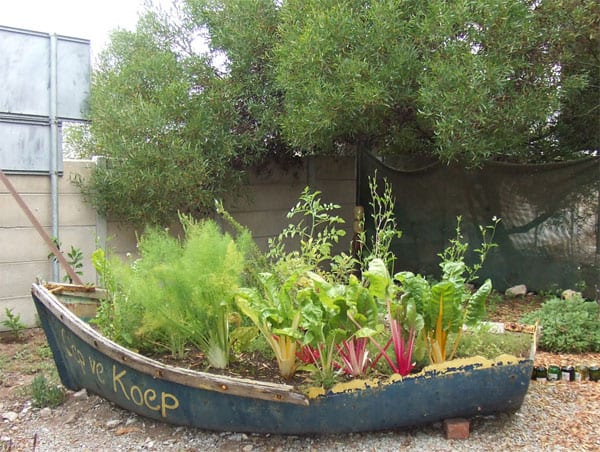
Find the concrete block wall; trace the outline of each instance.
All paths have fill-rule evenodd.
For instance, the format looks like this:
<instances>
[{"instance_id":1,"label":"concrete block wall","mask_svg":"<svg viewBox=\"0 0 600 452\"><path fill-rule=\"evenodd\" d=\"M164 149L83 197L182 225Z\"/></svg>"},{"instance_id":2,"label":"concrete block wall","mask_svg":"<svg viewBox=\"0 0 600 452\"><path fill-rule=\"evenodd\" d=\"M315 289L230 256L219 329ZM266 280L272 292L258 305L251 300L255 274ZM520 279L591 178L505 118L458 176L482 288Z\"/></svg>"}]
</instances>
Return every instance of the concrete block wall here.
<instances>
[{"instance_id":1,"label":"concrete block wall","mask_svg":"<svg viewBox=\"0 0 600 452\"><path fill-rule=\"evenodd\" d=\"M35 229L24 212L4 185L0 182L0 321L4 320L6 307L21 316L21 321L29 326L36 325L36 315L30 295L31 284L38 278L45 280L52 280L52 264L48 256L50 252L44 240ZM92 162L84 162L64 161L64 173L58 180L59 203L59 239L65 255L72 246L81 250L85 256L82 281L95 283L96 276L89 257L95 248L98 228L98 220L95 210L84 203L76 186L71 183L71 179L75 173L83 175L90 171ZM11 183L48 234L52 237L52 202L50 180L48 175L8 175ZM61 268L61 277L66 274ZM5 328L0 324L0 330Z\"/></svg>"},{"instance_id":2,"label":"concrete block wall","mask_svg":"<svg viewBox=\"0 0 600 452\"><path fill-rule=\"evenodd\" d=\"M245 191L246 196L234 201L226 200L223 204L236 220L250 229L259 247L264 251L267 247L268 239L277 236L291 221L285 216L297 202L302 191L308 185L312 191L320 190L322 202L340 204L340 209L335 213L346 220L347 239L351 240L353 208L356 200L356 189L355 162L353 158L328 158L322 157L308 159L297 165L286 168L272 166L250 174L249 185ZM346 252L350 243L339 243Z\"/></svg>"},{"instance_id":3,"label":"concrete block wall","mask_svg":"<svg viewBox=\"0 0 600 452\"><path fill-rule=\"evenodd\" d=\"M312 158L286 168L271 165L251 173L248 187L243 190L244 197L234 200L225 200L226 209L241 223L251 230L258 245L264 250L270 237L276 236L290 222L285 215L297 201L304 187L310 186L312 190L321 190L323 202L334 202L342 207L336 214L344 217L347 234L344 241L339 245L339 250L347 252L352 235L352 218L356 197L356 185L355 162L353 158L321 158ZM6 307L12 309L27 326L36 326L36 315L30 294L30 288L35 279L52 280L52 266L48 258L49 250L22 210L5 187L0 182L0 321L4 319ZM59 179L59 236L63 251L68 252L72 246L81 250L84 256L83 282L96 283L96 275L90 260L91 253L100 245L120 256L136 253L136 232L132 226L100 217L83 199L77 187L71 182L75 174L86 176L94 165L92 161L64 161L64 174ZM10 180L34 214L50 235L52 230L50 180L48 176L36 175L8 175ZM6 329L0 324L0 331ZM61 268L61 278L65 273Z\"/></svg>"}]
</instances>

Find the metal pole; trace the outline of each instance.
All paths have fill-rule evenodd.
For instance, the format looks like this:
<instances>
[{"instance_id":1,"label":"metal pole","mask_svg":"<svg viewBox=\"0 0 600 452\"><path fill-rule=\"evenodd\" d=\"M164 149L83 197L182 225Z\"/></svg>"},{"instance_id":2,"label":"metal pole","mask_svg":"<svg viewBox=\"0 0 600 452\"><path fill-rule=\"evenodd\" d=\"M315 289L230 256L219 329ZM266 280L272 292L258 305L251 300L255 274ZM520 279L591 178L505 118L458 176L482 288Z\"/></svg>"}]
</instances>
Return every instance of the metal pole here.
<instances>
[{"instance_id":1,"label":"metal pole","mask_svg":"<svg viewBox=\"0 0 600 452\"><path fill-rule=\"evenodd\" d=\"M54 33L50 35L50 52L49 59L50 63L49 110L50 132L50 178L51 188L52 234L54 238L58 241L59 235L58 187L58 167L59 157L57 107L57 37ZM60 269L58 261L55 259L52 266L53 281L60 282Z\"/></svg>"}]
</instances>

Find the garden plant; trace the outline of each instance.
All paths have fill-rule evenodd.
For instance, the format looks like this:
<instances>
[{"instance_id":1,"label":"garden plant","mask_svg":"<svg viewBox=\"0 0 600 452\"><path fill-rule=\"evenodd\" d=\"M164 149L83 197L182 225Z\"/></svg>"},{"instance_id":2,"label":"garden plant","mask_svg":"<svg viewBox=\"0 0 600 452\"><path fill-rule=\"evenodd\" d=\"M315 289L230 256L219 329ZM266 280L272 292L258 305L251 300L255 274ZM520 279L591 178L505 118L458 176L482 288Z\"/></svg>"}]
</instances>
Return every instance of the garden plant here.
<instances>
[{"instance_id":1,"label":"garden plant","mask_svg":"<svg viewBox=\"0 0 600 452\"><path fill-rule=\"evenodd\" d=\"M342 218L334 213L339 206L321 201L320 192L306 188L288 215L291 222L269 245L269 251L263 255L258 252L249 232L242 227L217 203L218 210L233 227L234 236L224 232L215 221L207 219L198 222L181 214L184 235L179 239L163 229L150 228L139 239L140 258L132 262L122 262L117 258L107 259L101 249L94 254L94 262L110 295L101 305L95 323L106 336L142 352L167 351L174 359L183 359L190 348L201 351L206 368L226 369L232 359L241 361L253 342L264 341L262 359L275 360L281 379L290 380L302 373L314 383L328 388L341 379L395 373L404 376L429 363L439 363L455 358L465 324L473 327L484 317L486 300L492 291L491 280L485 280L476 290L469 285L474 283L487 255L494 247L493 234L497 222L481 228L482 245L473 252L479 259L470 266L464 261L469 245L463 242L458 217L455 237L440 255L441 275L438 282L407 271L393 272L394 259L390 249L392 239L401 237L393 219L394 200L387 180L378 186L376 175L370 179L374 231L360 233L361 253L335 252L343 235Z\"/></svg>"}]
</instances>

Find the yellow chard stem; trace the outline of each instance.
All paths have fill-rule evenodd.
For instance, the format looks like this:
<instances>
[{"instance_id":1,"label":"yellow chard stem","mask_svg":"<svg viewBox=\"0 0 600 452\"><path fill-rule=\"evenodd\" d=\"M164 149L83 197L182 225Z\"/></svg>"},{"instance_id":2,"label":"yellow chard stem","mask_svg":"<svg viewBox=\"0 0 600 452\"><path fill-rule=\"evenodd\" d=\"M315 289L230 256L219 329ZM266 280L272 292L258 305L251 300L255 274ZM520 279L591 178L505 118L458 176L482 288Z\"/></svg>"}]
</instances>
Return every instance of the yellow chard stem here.
<instances>
[{"instance_id":1,"label":"yellow chard stem","mask_svg":"<svg viewBox=\"0 0 600 452\"><path fill-rule=\"evenodd\" d=\"M454 358L456 352L462 335L462 326L459 330L455 340L453 346L451 354L449 358L450 360Z\"/></svg>"},{"instance_id":2,"label":"yellow chard stem","mask_svg":"<svg viewBox=\"0 0 600 452\"><path fill-rule=\"evenodd\" d=\"M438 318L436 322L435 339L436 344L438 349L436 353L438 360L434 362L441 362L445 361L445 357L446 339L447 335L443 330L443 297L444 296L440 297Z\"/></svg>"}]
</instances>

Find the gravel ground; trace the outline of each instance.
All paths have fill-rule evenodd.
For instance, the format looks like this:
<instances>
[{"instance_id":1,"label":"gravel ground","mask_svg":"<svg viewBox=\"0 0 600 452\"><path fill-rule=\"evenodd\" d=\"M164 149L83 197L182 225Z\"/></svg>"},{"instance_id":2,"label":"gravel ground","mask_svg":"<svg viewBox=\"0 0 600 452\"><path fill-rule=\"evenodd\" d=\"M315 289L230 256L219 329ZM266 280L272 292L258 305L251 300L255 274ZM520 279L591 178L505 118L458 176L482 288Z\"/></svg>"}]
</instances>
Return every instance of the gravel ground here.
<instances>
[{"instance_id":1,"label":"gravel ground","mask_svg":"<svg viewBox=\"0 0 600 452\"><path fill-rule=\"evenodd\" d=\"M518 412L472 419L470 438L463 440L446 440L441 424L407 430L357 434L312 436L288 436L209 432L197 429L176 427L144 419L123 410L96 396L88 396L84 391L69 394L68 402L55 409L32 409L29 402L24 403L16 419L4 419L0 427L0 451L134 451L138 450L153 451L282 451L449 451L458 450L487 451L494 449L534 451L600 451L600 434L597 424L600 417L600 382L564 382L550 383L532 382L524 403ZM0 401L0 413L6 409Z\"/></svg>"}]
</instances>

